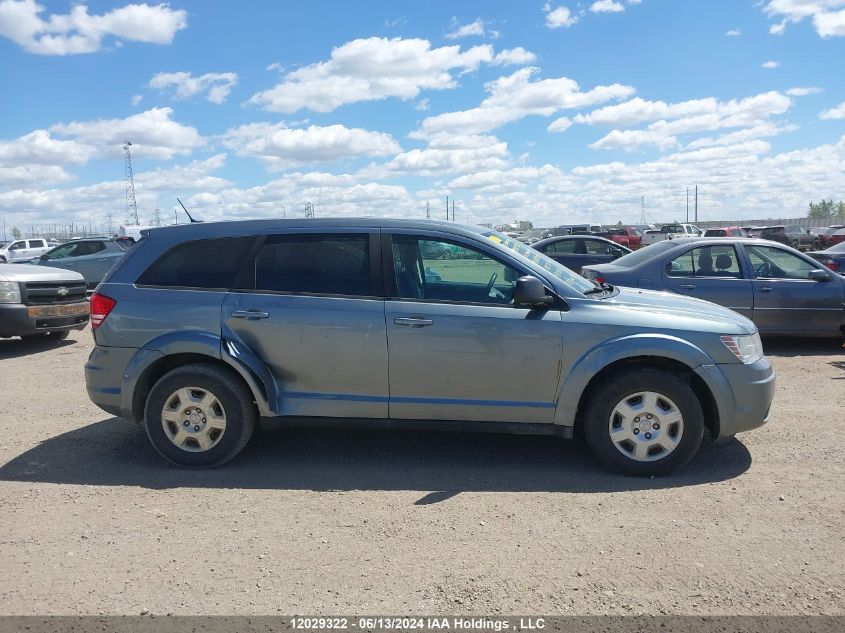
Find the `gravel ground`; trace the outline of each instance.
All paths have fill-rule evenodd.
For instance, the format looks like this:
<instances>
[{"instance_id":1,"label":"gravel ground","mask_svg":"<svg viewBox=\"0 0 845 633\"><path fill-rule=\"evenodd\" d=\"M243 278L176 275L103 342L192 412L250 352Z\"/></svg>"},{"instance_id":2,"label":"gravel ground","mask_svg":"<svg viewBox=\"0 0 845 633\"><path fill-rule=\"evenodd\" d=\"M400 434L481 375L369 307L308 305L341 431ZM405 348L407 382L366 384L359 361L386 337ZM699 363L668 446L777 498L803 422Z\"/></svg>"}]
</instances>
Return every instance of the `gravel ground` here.
<instances>
[{"instance_id":1,"label":"gravel ground","mask_svg":"<svg viewBox=\"0 0 845 633\"><path fill-rule=\"evenodd\" d=\"M845 614L844 462L845 353L835 341L766 344L780 377L772 423L721 446L706 445L682 475L645 481L608 475L595 465L581 440L432 433L278 429L261 433L236 462L215 471L185 471L168 466L155 455L140 427L107 415L88 402L81 370L92 343L86 330L59 344L32 345L11 339L0 343L0 614L349 614L408 613L517 614Z\"/></svg>"}]
</instances>

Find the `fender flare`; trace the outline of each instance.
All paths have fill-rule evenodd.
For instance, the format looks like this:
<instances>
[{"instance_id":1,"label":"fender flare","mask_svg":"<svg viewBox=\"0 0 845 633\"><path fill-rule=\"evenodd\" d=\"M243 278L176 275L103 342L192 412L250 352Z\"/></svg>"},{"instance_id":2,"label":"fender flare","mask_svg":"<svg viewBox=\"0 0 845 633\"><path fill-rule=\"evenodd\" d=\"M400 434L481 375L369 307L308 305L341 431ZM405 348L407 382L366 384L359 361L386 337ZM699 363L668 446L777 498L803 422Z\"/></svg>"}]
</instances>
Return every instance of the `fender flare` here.
<instances>
[{"instance_id":1,"label":"fender flare","mask_svg":"<svg viewBox=\"0 0 845 633\"><path fill-rule=\"evenodd\" d=\"M179 354L195 354L223 362L234 370L246 383L256 402L260 416L274 416L270 403L275 404L275 398L268 400L268 396L275 393L275 384L266 367L242 343L235 348L231 345L227 345L219 335L199 330L171 332L152 339L134 354L127 365L122 381L121 396L121 411L123 416L129 419L134 419L133 408L136 389L141 378L152 365L168 356Z\"/></svg>"},{"instance_id":2,"label":"fender flare","mask_svg":"<svg viewBox=\"0 0 845 633\"><path fill-rule=\"evenodd\" d=\"M688 367L690 371L699 374L717 398L722 392L721 385L712 385L707 374L695 371L701 366L714 364L713 359L698 347L689 341L669 334L644 333L628 335L607 340L590 349L574 362L560 386L556 400L555 424L565 426L574 425L579 403L584 392L591 380L602 370L613 363L630 358L651 357L676 361Z\"/></svg>"}]
</instances>

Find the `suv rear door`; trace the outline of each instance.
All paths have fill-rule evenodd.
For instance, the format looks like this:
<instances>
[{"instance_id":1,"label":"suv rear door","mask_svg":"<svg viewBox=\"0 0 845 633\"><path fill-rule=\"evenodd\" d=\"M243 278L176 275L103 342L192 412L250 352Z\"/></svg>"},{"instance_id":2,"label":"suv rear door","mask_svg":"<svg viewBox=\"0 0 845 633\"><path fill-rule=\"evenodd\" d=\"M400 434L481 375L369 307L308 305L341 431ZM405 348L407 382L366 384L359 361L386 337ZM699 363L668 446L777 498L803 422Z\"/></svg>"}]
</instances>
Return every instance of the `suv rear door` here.
<instances>
[{"instance_id":1,"label":"suv rear door","mask_svg":"<svg viewBox=\"0 0 845 633\"><path fill-rule=\"evenodd\" d=\"M249 348L269 370L274 380L278 401L271 404L280 415L373 418L386 418L388 413L387 345L380 263L379 229L336 229L273 231L259 240L234 291L228 294L222 305L223 337L238 340Z\"/></svg>"},{"instance_id":2,"label":"suv rear door","mask_svg":"<svg viewBox=\"0 0 845 633\"><path fill-rule=\"evenodd\" d=\"M561 314L559 310L534 311L510 304L515 279L526 273L480 242L434 231L395 229L384 237L382 247L387 295L385 310L389 348L390 418L468 421L508 421L552 423L562 350Z\"/></svg>"}]
</instances>

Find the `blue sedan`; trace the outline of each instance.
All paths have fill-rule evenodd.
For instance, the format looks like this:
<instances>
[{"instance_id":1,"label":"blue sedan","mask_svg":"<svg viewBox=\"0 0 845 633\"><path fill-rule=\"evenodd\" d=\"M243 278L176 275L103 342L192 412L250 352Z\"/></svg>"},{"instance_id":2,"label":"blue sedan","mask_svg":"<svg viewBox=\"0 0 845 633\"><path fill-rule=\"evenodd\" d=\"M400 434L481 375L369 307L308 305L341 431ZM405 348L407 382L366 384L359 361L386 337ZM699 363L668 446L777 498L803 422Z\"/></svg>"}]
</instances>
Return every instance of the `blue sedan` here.
<instances>
[{"instance_id":1,"label":"blue sedan","mask_svg":"<svg viewBox=\"0 0 845 633\"><path fill-rule=\"evenodd\" d=\"M677 240L663 241L634 252L608 264L584 266L582 275L591 280L629 287L667 291L711 301L736 311L753 320L763 334L811 336L840 336L845 334L845 278L824 267L820 262L788 246L766 240L731 238L682 238Z\"/></svg>"}]
</instances>

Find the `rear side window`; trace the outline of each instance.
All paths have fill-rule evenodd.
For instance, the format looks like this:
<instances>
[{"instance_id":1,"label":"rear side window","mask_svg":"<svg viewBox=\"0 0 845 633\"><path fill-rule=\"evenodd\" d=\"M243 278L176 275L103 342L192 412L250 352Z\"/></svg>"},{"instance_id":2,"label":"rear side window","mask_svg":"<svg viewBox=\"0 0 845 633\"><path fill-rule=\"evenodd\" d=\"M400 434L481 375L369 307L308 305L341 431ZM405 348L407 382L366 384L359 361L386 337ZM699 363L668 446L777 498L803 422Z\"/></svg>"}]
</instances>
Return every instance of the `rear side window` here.
<instances>
[{"instance_id":1,"label":"rear side window","mask_svg":"<svg viewBox=\"0 0 845 633\"><path fill-rule=\"evenodd\" d=\"M144 286L183 287L187 288L230 289L254 241L254 237L239 237L202 240L186 242L174 247L157 260L142 274L137 283Z\"/></svg>"},{"instance_id":2,"label":"rear side window","mask_svg":"<svg viewBox=\"0 0 845 633\"><path fill-rule=\"evenodd\" d=\"M38 239L36 240L30 240L30 247L33 248L43 248L47 246L45 241L43 240Z\"/></svg>"},{"instance_id":3,"label":"rear side window","mask_svg":"<svg viewBox=\"0 0 845 633\"><path fill-rule=\"evenodd\" d=\"M304 294L318 294L360 296L371 296L375 294L370 286L369 234L290 234L269 237L256 258L256 290Z\"/></svg>"}]
</instances>

